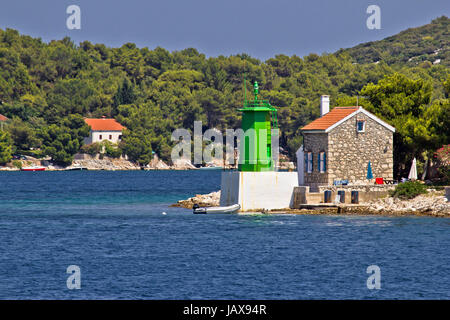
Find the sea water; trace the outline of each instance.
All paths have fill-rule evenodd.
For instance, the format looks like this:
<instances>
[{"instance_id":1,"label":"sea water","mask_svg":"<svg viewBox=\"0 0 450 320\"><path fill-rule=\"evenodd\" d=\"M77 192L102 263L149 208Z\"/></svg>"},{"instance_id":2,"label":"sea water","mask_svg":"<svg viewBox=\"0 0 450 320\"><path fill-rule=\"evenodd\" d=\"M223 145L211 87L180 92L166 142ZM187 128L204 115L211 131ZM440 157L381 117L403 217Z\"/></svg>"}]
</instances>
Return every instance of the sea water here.
<instances>
[{"instance_id":1,"label":"sea water","mask_svg":"<svg viewBox=\"0 0 450 320\"><path fill-rule=\"evenodd\" d=\"M304 215L193 215L190 209L168 207L179 200L220 189L220 171L134 171L0 172L0 299L450 299L450 220L446 218L371 216ZM69 289L67 268L72 265L80 267L79 289ZM380 289L369 289L367 268L374 265L379 267Z\"/></svg>"}]
</instances>

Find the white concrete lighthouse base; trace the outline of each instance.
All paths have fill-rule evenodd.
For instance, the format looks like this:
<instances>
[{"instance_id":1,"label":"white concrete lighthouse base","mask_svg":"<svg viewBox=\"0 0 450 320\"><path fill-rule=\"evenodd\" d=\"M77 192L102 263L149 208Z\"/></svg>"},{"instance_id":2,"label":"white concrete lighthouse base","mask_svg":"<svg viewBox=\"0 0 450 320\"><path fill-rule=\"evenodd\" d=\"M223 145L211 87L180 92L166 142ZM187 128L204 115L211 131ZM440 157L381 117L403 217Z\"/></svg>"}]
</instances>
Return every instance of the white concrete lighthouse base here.
<instances>
[{"instance_id":1,"label":"white concrete lighthouse base","mask_svg":"<svg viewBox=\"0 0 450 320\"><path fill-rule=\"evenodd\" d=\"M257 209L282 209L291 207L293 200L293 191L295 186L298 186L298 177L297 172L254 172L224 171L221 178L221 189L220 206L227 206L238 203L241 207L241 211L249 211Z\"/></svg>"}]
</instances>

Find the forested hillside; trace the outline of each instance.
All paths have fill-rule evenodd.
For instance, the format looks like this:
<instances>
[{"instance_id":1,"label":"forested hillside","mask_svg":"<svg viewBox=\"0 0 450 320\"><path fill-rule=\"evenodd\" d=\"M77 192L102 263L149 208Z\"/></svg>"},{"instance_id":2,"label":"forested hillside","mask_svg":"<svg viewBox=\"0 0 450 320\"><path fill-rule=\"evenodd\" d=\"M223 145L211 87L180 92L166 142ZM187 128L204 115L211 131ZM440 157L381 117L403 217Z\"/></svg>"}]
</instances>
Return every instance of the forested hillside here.
<instances>
[{"instance_id":1,"label":"forested hillside","mask_svg":"<svg viewBox=\"0 0 450 320\"><path fill-rule=\"evenodd\" d=\"M398 64L406 64L409 66L415 66L427 61L431 63L441 60L440 63L450 67L450 38L449 19L444 16L434 20L429 24L420 27L408 29L388 38L378 41L364 43L348 49L341 49L338 53L346 52L358 63L368 63L372 62L383 61L389 65Z\"/></svg>"},{"instance_id":2,"label":"forested hillside","mask_svg":"<svg viewBox=\"0 0 450 320\"><path fill-rule=\"evenodd\" d=\"M0 30L0 113L12 119L6 128L7 134L0 135L0 149L10 145L12 152L33 152L38 155L49 155L59 163L70 163L73 154L79 150L87 131L82 118L107 116L115 118L128 128L120 148L143 165L150 160L152 150L167 160L170 156L172 131L177 128L192 128L194 120L202 120L205 128L236 128L240 126L240 115L237 109L242 105L244 73L249 83L257 80L260 85L260 95L279 108L279 124L282 134L280 145L292 157L302 141L299 129L319 115L319 102L321 94L330 94L332 106L356 104L356 94L367 96L359 100L361 104L398 128L396 143L397 150L396 171L400 172L414 154L423 160L429 158L436 149L449 142L449 109L450 75L448 50L450 18L442 17L425 26L408 30L387 39L324 55L311 54L305 57L278 55L264 62L244 54L208 58L193 48L172 52L159 47L154 49L138 48L131 42L119 48L109 48L102 44L93 44L87 41L75 45L69 38L47 43L10 29ZM440 63L432 63L441 58Z\"/></svg>"}]
</instances>

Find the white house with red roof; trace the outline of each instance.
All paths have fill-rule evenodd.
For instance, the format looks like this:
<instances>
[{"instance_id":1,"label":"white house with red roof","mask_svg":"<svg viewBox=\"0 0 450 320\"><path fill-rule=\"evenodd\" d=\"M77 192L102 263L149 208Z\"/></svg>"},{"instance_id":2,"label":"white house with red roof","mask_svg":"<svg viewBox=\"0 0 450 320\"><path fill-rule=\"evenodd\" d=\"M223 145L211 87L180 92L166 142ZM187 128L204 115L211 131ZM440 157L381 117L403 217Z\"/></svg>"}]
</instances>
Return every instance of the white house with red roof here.
<instances>
[{"instance_id":1,"label":"white house with red roof","mask_svg":"<svg viewBox=\"0 0 450 320\"><path fill-rule=\"evenodd\" d=\"M6 123L9 119L3 115L1 113L0 116L0 129L3 130L3 126L5 122Z\"/></svg>"},{"instance_id":2,"label":"white house with red roof","mask_svg":"<svg viewBox=\"0 0 450 320\"><path fill-rule=\"evenodd\" d=\"M85 120L86 124L90 126L91 129L89 137L85 138L84 143L86 144L90 144L107 140L113 143L120 143L122 136L122 131L126 128L119 123L114 119L113 119L103 117L99 119L93 118L86 118Z\"/></svg>"},{"instance_id":3,"label":"white house with red roof","mask_svg":"<svg viewBox=\"0 0 450 320\"><path fill-rule=\"evenodd\" d=\"M313 121L301 129L303 137L303 146L297 151L298 171L300 185L310 186L311 190L316 190L320 186L329 186L344 181L349 184L361 184L368 183L367 176L369 161L374 178L393 180L393 138L394 128L366 110L359 106L343 107L336 107L329 111L329 96L321 96L321 117Z\"/></svg>"}]
</instances>

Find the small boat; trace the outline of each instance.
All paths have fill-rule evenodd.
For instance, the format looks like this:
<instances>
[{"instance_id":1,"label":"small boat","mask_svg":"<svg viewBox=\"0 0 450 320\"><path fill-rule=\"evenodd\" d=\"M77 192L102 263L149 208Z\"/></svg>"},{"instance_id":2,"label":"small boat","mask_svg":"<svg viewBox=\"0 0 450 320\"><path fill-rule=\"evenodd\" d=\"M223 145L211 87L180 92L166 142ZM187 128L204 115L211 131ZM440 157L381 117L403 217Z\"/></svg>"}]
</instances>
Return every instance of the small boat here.
<instances>
[{"instance_id":1,"label":"small boat","mask_svg":"<svg viewBox=\"0 0 450 320\"><path fill-rule=\"evenodd\" d=\"M89 169L85 167L72 167L70 168L66 168L65 171L85 171Z\"/></svg>"},{"instance_id":2,"label":"small boat","mask_svg":"<svg viewBox=\"0 0 450 320\"><path fill-rule=\"evenodd\" d=\"M221 166L217 166L211 163L209 163L204 166L199 168L201 170L221 170L224 168Z\"/></svg>"},{"instance_id":3,"label":"small boat","mask_svg":"<svg viewBox=\"0 0 450 320\"><path fill-rule=\"evenodd\" d=\"M46 169L45 167L41 166L31 166L27 167L23 167L22 166L21 171L45 171Z\"/></svg>"},{"instance_id":4,"label":"small boat","mask_svg":"<svg viewBox=\"0 0 450 320\"><path fill-rule=\"evenodd\" d=\"M234 213L238 212L240 208L241 208L239 204L235 204L230 206L216 207L201 207L197 204L196 203L193 207L193 213L195 214L224 213Z\"/></svg>"}]
</instances>

